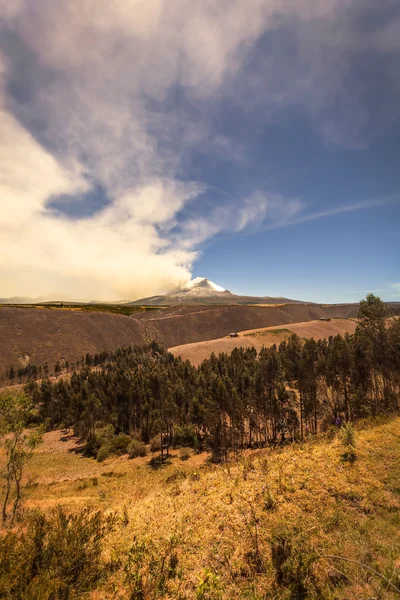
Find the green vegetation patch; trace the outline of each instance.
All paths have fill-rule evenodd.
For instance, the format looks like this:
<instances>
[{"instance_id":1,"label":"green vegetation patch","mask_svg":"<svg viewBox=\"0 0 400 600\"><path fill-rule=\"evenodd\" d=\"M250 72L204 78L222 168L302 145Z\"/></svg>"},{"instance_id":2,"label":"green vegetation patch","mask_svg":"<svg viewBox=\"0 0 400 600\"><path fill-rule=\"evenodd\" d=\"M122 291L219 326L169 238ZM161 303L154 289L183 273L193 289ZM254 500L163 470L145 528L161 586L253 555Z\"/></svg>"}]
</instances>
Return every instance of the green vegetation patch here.
<instances>
[{"instance_id":1,"label":"green vegetation patch","mask_svg":"<svg viewBox=\"0 0 400 600\"><path fill-rule=\"evenodd\" d=\"M270 334L277 335L283 333L287 334L291 334L292 333L289 329L285 328L279 328L277 329L271 329L249 333L244 334L245 337L259 337L266 336Z\"/></svg>"},{"instance_id":2,"label":"green vegetation patch","mask_svg":"<svg viewBox=\"0 0 400 600\"><path fill-rule=\"evenodd\" d=\"M4 306L11 306L14 308L18 308L55 309L59 310L82 311L86 312L119 314L120 315L129 316L136 313L159 310L166 306L128 305L100 304L75 304L62 303L56 302L58 303L34 304L19 304L1 305Z\"/></svg>"}]
</instances>

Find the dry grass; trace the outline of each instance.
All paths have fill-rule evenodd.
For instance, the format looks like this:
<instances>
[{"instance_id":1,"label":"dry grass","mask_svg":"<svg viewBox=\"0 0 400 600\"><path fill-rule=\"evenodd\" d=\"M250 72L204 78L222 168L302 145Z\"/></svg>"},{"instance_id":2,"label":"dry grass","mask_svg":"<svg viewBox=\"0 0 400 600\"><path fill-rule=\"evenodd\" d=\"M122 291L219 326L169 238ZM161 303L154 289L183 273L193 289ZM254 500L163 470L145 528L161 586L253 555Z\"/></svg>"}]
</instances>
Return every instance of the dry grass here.
<instances>
[{"instance_id":1,"label":"dry grass","mask_svg":"<svg viewBox=\"0 0 400 600\"><path fill-rule=\"evenodd\" d=\"M387 583L356 564L320 557L335 555L365 563L398 586L400 582L400 418L361 425L356 430L358 458L352 466L341 461L342 446L337 435L331 441L318 440L282 448L247 452L239 461L217 466L207 464L207 454L193 455L186 461L179 460L179 451L174 451L170 466L154 471L148 465L149 458L111 458L100 464L81 455L75 440L61 432L48 433L42 446L35 454L30 464L25 495L25 508L39 508L45 512L59 504L71 512L88 506L105 512L116 511L126 515L108 541L105 557L119 565L101 585L92 598L129 598L129 587L123 567L135 539L152 548L152 557L162 555L172 535L176 549L180 575L170 580L165 598L194 598L207 567L212 575L205 575L211 589L200 598L236 598L289 598L287 591L274 583L275 572L271 559L271 539L275 533L284 531L295 552L316 558L307 579L309 598L396 598ZM143 568L143 578L150 577L151 566ZM253 562L256 549L260 557L260 564Z\"/></svg>"}]
</instances>

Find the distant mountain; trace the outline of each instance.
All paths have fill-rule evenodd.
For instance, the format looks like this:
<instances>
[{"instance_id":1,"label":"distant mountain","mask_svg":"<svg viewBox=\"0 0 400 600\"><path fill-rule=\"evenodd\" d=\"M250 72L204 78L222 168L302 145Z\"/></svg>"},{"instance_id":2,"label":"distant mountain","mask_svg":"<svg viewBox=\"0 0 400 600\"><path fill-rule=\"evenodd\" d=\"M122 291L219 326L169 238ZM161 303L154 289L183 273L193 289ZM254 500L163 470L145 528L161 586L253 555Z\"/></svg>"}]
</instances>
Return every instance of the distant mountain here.
<instances>
[{"instance_id":1,"label":"distant mountain","mask_svg":"<svg viewBox=\"0 0 400 600\"><path fill-rule=\"evenodd\" d=\"M178 291L165 295L154 296L140 299L127 303L127 305L157 305L161 306L168 305L193 304L208 304L213 305L218 304L233 305L270 304L277 304L294 303L303 304L303 301L296 300L280 297L270 297L266 296L262 297L243 296L234 294L206 278L198 277L188 283L185 287Z\"/></svg>"},{"instance_id":2,"label":"distant mountain","mask_svg":"<svg viewBox=\"0 0 400 600\"><path fill-rule=\"evenodd\" d=\"M153 296L132 301L101 302L96 300L91 300L90 302L80 301L55 293L45 296L35 298L23 297L0 298L0 304L49 304L53 302L71 304L115 304L128 306L145 305L156 306L185 305L203 305L207 304L212 305L241 305L264 304L304 304L303 301L295 300L282 297L268 297L270 296L257 297L237 295L232 293L228 290L204 277L197 277L188 283L184 288L166 295Z\"/></svg>"},{"instance_id":3,"label":"distant mountain","mask_svg":"<svg viewBox=\"0 0 400 600\"><path fill-rule=\"evenodd\" d=\"M58 302L64 302L69 303L74 302L72 299L60 294L55 293L47 296L42 296L34 298L26 297L20 297L0 298L0 304L36 304Z\"/></svg>"}]
</instances>

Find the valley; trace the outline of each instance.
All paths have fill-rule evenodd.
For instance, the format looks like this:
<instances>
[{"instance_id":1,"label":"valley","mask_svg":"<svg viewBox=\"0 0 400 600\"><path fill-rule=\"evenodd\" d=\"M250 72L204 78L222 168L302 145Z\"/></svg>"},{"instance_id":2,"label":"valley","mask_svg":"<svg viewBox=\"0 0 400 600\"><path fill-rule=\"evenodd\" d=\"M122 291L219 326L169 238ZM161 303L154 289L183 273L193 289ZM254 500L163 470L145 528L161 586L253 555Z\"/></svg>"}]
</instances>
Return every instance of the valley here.
<instances>
[{"instance_id":1,"label":"valley","mask_svg":"<svg viewBox=\"0 0 400 600\"><path fill-rule=\"evenodd\" d=\"M0 339L4 340L0 350L0 374L13 365L15 369L29 364L43 365L47 362L50 368L59 360L75 363L88 353L92 354L106 350L113 350L120 346L140 343L149 338L158 339L166 348L223 338L233 331L245 331L258 328L279 326L310 321L325 317L346 319L356 317L358 305L281 304L276 306L246 306L238 305L220 306L208 305L194 306L188 305L167 307L159 310L137 311L130 315L116 314L104 310L88 311L66 307L26 306L0 306Z\"/></svg>"}]
</instances>

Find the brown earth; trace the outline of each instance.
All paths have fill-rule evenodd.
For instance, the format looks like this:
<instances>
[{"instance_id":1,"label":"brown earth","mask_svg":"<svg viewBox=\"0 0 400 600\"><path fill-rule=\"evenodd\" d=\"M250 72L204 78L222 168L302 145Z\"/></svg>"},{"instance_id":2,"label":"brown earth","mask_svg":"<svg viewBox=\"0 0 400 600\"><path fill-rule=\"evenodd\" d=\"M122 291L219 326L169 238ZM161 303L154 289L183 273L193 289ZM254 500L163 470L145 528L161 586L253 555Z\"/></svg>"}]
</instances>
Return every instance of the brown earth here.
<instances>
[{"instance_id":1,"label":"brown earth","mask_svg":"<svg viewBox=\"0 0 400 600\"><path fill-rule=\"evenodd\" d=\"M224 337L219 339L193 343L173 347L169 349L175 356L179 356L184 360L189 360L193 365L198 365L212 354L229 353L235 348L240 347L246 348L253 347L258 351L263 347L269 347L282 341L294 333L303 338L309 338L322 339L339 334L350 333L354 333L356 326L356 321L348 319L335 319L329 322L313 321L285 325L280 328L273 327L243 331L239 332L239 336L235 338Z\"/></svg>"},{"instance_id":2,"label":"brown earth","mask_svg":"<svg viewBox=\"0 0 400 600\"><path fill-rule=\"evenodd\" d=\"M147 327L158 331L160 339L167 347L171 347L189 343L217 339L227 335L231 332L241 331L290 323L310 321L325 316L333 318L343 318L356 317L358 310L358 305L332 305L326 306L307 304L288 304L270 307L248 306L215 306L191 307L187 306L175 307L154 313L142 313L133 317L138 321L145 323Z\"/></svg>"},{"instance_id":3,"label":"brown earth","mask_svg":"<svg viewBox=\"0 0 400 600\"><path fill-rule=\"evenodd\" d=\"M13 364L16 369L29 363L42 365L47 361L51 371L56 361L62 359L75 362L87 353L94 353L104 350L111 350L123 345L142 343L146 337L156 335L165 346L172 347L184 344L221 338L231 332L312 320L324 316L346 318L355 316L359 305L333 305L325 306L310 304L287 304L273 307L244 306L181 306L168 308L161 311L140 313L128 316L97 312L86 312L45 308L0 306L0 375Z\"/></svg>"}]
</instances>

